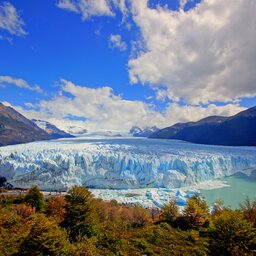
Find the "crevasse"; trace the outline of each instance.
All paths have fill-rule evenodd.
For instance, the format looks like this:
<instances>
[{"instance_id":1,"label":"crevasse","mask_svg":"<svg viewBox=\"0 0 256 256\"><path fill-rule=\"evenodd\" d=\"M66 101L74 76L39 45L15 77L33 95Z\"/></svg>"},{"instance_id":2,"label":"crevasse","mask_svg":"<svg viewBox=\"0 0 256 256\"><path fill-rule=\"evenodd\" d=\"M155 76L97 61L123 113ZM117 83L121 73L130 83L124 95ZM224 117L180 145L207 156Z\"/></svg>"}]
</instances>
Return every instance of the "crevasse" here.
<instances>
[{"instance_id":1,"label":"crevasse","mask_svg":"<svg viewBox=\"0 0 256 256\"><path fill-rule=\"evenodd\" d=\"M50 190L65 190L74 185L85 185L92 188L116 188L116 189L157 187L176 188L193 185L205 181L231 175L238 172L249 173L256 170L256 147L227 147L198 145L176 141L142 139L122 138L101 138L87 139L65 139L31 143L0 148L0 176L5 176L13 185L21 187L29 187L33 184L37 184L41 189Z\"/></svg>"}]
</instances>

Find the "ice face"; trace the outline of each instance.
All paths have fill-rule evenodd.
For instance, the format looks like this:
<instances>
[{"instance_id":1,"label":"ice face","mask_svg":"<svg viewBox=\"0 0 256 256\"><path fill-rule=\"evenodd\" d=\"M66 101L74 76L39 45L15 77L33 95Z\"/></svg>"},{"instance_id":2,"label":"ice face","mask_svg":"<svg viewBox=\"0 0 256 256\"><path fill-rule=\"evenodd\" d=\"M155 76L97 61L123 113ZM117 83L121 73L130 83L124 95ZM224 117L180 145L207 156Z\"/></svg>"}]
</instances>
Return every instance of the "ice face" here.
<instances>
[{"instance_id":1,"label":"ice face","mask_svg":"<svg viewBox=\"0 0 256 256\"><path fill-rule=\"evenodd\" d=\"M29 187L33 184L37 184L43 190L65 190L74 185L84 185L93 188L114 188L118 189L159 187L166 188L178 188L191 185L240 172L246 173L256 169L256 147L228 147L199 145L171 140L159 140L136 138L73 138L31 143L0 148L0 176L5 176L13 185L21 187Z\"/></svg>"}]
</instances>

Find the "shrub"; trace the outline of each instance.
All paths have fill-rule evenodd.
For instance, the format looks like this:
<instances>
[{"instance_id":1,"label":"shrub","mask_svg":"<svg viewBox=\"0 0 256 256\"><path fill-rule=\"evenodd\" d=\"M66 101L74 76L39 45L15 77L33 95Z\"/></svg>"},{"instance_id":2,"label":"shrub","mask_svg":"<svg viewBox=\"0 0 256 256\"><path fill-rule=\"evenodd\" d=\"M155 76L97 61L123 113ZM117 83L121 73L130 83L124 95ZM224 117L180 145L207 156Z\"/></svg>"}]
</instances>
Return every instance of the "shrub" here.
<instances>
[{"instance_id":1,"label":"shrub","mask_svg":"<svg viewBox=\"0 0 256 256\"><path fill-rule=\"evenodd\" d=\"M84 236L91 237L97 233L96 220L96 215L93 206L93 198L89 190L84 187L75 186L69 191L65 197L66 201L64 220L63 219L62 226L68 230L71 241L75 241Z\"/></svg>"},{"instance_id":2,"label":"shrub","mask_svg":"<svg viewBox=\"0 0 256 256\"><path fill-rule=\"evenodd\" d=\"M198 229L199 227L206 226L208 225L210 216L209 209L207 205L205 200L199 197L201 196L198 195L196 195L187 200L187 204L183 212L183 216L185 219L187 223L189 228L193 228Z\"/></svg>"},{"instance_id":3,"label":"shrub","mask_svg":"<svg viewBox=\"0 0 256 256\"><path fill-rule=\"evenodd\" d=\"M168 203L163 206L161 214L161 219L167 221L165 222L171 223L176 220L176 219L179 215L179 210L177 204L175 200L170 200Z\"/></svg>"},{"instance_id":4,"label":"shrub","mask_svg":"<svg viewBox=\"0 0 256 256\"><path fill-rule=\"evenodd\" d=\"M256 231L253 227L251 223L244 219L242 213L239 211L224 210L219 216L215 217L213 221L213 225L210 230L209 237L210 235L210 241L211 255L215 256L219 256L223 255L227 256L232 255L236 256L245 255L252 256L256 254Z\"/></svg>"},{"instance_id":5,"label":"shrub","mask_svg":"<svg viewBox=\"0 0 256 256\"><path fill-rule=\"evenodd\" d=\"M69 244L65 233L58 226L55 222L48 219L43 214L39 214L34 225L33 226L29 234L26 238L21 245L19 250L16 255L32 256L36 255L45 256L51 255L56 256L68 255Z\"/></svg>"},{"instance_id":6,"label":"shrub","mask_svg":"<svg viewBox=\"0 0 256 256\"><path fill-rule=\"evenodd\" d=\"M66 211L65 207L66 205L66 201L64 197L60 196L56 197L53 197L48 200L46 204L45 211L45 213L47 216L55 218L56 222L58 223L63 222Z\"/></svg>"},{"instance_id":7,"label":"shrub","mask_svg":"<svg viewBox=\"0 0 256 256\"><path fill-rule=\"evenodd\" d=\"M18 204L20 205L16 205L13 207L13 211L18 215L22 217L22 219L27 219L31 217L31 216L35 214L35 208L34 208L29 205L23 204Z\"/></svg>"},{"instance_id":8,"label":"shrub","mask_svg":"<svg viewBox=\"0 0 256 256\"><path fill-rule=\"evenodd\" d=\"M240 204L240 207L243 213L244 217L256 227L256 201L255 199L252 203L248 197L247 197L244 202Z\"/></svg>"},{"instance_id":9,"label":"shrub","mask_svg":"<svg viewBox=\"0 0 256 256\"><path fill-rule=\"evenodd\" d=\"M31 206L36 208L37 211L41 211L44 207L45 203L43 194L40 191L38 187L34 185L29 189L28 193L25 197L24 199L25 203Z\"/></svg>"},{"instance_id":10,"label":"shrub","mask_svg":"<svg viewBox=\"0 0 256 256\"><path fill-rule=\"evenodd\" d=\"M86 238L84 237L79 241L74 244L71 245L69 252L69 256L96 256L100 255L96 247L95 243L96 242L91 239Z\"/></svg>"}]
</instances>

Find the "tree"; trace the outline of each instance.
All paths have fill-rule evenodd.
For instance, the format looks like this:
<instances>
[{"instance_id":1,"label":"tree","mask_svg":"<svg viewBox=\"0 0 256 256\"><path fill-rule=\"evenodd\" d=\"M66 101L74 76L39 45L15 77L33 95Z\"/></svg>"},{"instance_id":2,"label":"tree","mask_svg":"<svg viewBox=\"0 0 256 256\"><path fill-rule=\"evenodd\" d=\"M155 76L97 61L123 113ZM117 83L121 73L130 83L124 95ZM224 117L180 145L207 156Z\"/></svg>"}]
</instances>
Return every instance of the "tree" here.
<instances>
[{"instance_id":1,"label":"tree","mask_svg":"<svg viewBox=\"0 0 256 256\"><path fill-rule=\"evenodd\" d=\"M66 234L62 231L54 221L50 220L43 214L39 214L29 234L26 239L22 243L18 252L16 255L23 256L21 255L28 256L49 256L47 255L57 256L68 255L69 245Z\"/></svg>"},{"instance_id":2,"label":"tree","mask_svg":"<svg viewBox=\"0 0 256 256\"><path fill-rule=\"evenodd\" d=\"M35 215L35 208L31 207L30 205L22 204L16 204L18 205L14 205L12 210L18 215L22 217L23 220L29 219L31 216Z\"/></svg>"},{"instance_id":3,"label":"tree","mask_svg":"<svg viewBox=\"0 0 256 256\"><path fill-rule=\"evenodd\" d=\"M29 190L27 195L26 195L24 199L25 203L33 207L35 207L37 211L41 211L44 208L45 202L43 194L42 194L37 186L33 185Z\"/></svg>"},{"instance_id":4,"label":"tree","mask_svg":"<svg viewBox=\"0 0 256 256\"><path fill-rule=\"evenodd\" d=\"M90 237L96 234L97 227L96 226L96 215L93 206L93 199L92 195L87 188L76 186L69 190L65 198L67 203L65 207L66 212L64 216L64 220L61 225L68 230L71 241L76 241L81 238L85 236Z\"/></svg>"},{"instance_id":5,"label":"tree","mask_svg":"<svg viewBox=\"0 0 256 256\"><path fill-rule=\"evenodd\" d=\"M97 239L89 239L85 237L80 240L82 241L79 241L71 245L69 252L69 256L98 256L100 255L96 247L95 243L97 242L93 241ZM102 253L101 254L102 256Z\"/></svg>"},{"instance_id":6,"label":"tree","mask_svg":"<svg viewBox=\"0 0 256 256\"><path fill-rule=\"evenodd\" d=\"M171 223L179 216L179 210L176 201L173 199L172 198L169 202L162 207L161 219L165 220L166 222Z\"/></svg>"},{"instance_id":7,"label":"tree","mask_svg":"<svg viewBox=\"0 0 256 256\"><path fill-rule=\"evenodd\" d=\"M57 223L63 222L66 211L65 209L66 203L66 201L64 197L60 196L57 197L53 197L48 200L46 204L45 211L46 215L50 217L53 217Z\"/></svg>"},{"instance_id":8,"label":"tree","mask_svg":"<svg viewBox=\"0 0 256 256\"><path fill-rule=\"evenodd\" d=\"M233 211L228 209L224 209L219 215L215 216L213 221L213 225L210 229L209 235L210 237L210 251L212 256L238 256L243 255L252 256L256 254L256 231L253 227L252 224L243 218L243 214L239 211Z\"/></svg>"},{"instance_id":9,"label":"tree","mask_svg":"<svg viewBox=\"0 0 256 256\"><path fill-rule=\"evenodd\" d=\"M188 225L188 227L197 229L202 226L210 222L209 221L210 216L209 209L205 200L200 197L199 195L196 195L187 200L187 204L183 212L183 215Z\"/></svg>"},{"instance_id":10,"label":"tree","mask_svg":"<svg viewBox=\"0 0 256 256\"><path fill-rule=\"evenodd\" d=\"M255 199L252 203L248 197L247 197L244 202L240 204L240 207L242 211L245 218L249 221L256 227L256 201Z\"/></svg>"},{"instance_id":11,"label":"tree","mask_svg":"<svg viewBox=\"0 0 256 256\"><path fill-rule=\"evenodd\" d=\"M147 211L143 208L141 206L135 205L132 209L132 216L131 223L130 223L132 227L142 227L148 224L151 220L149 215Z\"/></svg>"}]
</instances>

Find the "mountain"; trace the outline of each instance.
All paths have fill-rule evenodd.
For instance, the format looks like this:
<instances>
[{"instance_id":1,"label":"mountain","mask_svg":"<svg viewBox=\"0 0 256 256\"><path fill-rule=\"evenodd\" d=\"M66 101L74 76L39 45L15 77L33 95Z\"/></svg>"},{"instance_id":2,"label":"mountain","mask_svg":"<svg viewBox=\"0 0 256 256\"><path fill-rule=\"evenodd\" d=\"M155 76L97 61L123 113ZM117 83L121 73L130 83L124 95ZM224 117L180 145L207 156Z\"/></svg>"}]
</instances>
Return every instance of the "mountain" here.
<instances>
[{"instance_id":1,"label":"mountain","mask_svg":"<svg viewBox=\"0 0 256 256\"><path fill-rule=\"evenodd\" d=\"M0 102L0 146L10 145L14 144L25 143L40 140L44 140L51 139L51 136L44 131L31 121L26 118L18 112L12 108L4 105Z\"/></svg>"},{"instance_id":2,"label":"mountain","mask_svg":"<svg viewBox=\"0 0 256 256\"><path fill-rule=\"evenodd\" d=\"M51 136L51 138L55 139L62 138L71 138L76 137L64 131L59 129L54 125L46 121L33 119L31 121L35 123L38 127L45 131L45 132Z\"/></svg>"},{"instance_id":3,"label":"mountain","mask_svg":"<svg viewBox=\"0 0 256 256\"><path fill-rule=\"evenodd\" d=\"M178 136L179 132L180 132L184 129L189 127L193 127L201 125L211 124L216 123L220 123L226 120L227 118L228 117L218 116L211 116L202 119L196 122L178 123L177 123L172 126L161 129L152 134L151 134L150 138L154 138L169 139L175 137L173 136Z\"/></svg>"},{"instance_id":4,"label":"mountain","mask_svg":"<svg viewBox=\"0 0 256 256\"><path fill-rule=\"evenodd\" d=\"M230 117L211 116L198 121L199 122L192 122L180 124L176 124L170 127L164 128L153 134L149 138L153 138L177 139L195 143L204 144L222 145L235 146L256 146L256 107L253 107Z\"/></svg>"},{"instance_id":5,"label":"mountain","mask_svg":"<svg viewBox=\"0 0 256 256\"><path fill-rule=\"evenodd\" d=\"M133 126L130 130L130 134L131 134L135 137L148 137L152 134L158 131L160 129L155 126L151 127L146 127L142 128L135 126Z\"/></svg>"}]
</instances>

